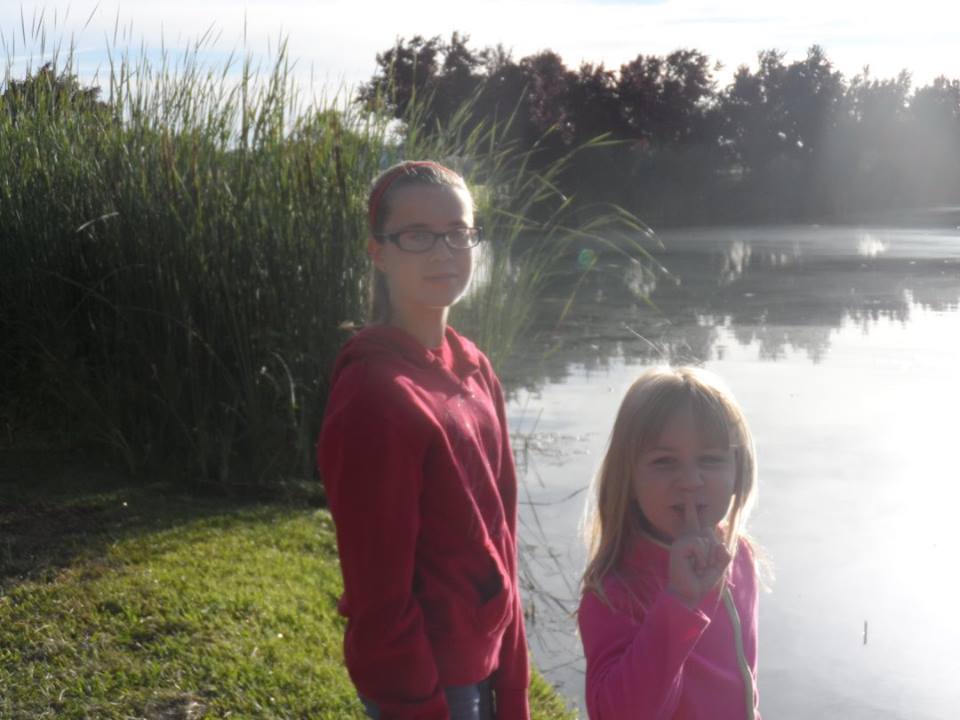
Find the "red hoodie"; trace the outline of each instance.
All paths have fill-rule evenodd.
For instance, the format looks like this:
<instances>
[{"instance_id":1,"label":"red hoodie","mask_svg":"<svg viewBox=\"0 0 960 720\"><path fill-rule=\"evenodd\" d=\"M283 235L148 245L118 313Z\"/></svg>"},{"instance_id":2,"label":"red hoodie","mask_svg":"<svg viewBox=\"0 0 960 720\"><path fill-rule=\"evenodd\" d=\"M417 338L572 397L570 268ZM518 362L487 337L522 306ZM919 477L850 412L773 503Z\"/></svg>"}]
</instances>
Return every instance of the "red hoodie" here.
<instances>
[{"instance_id":1,"label":"red hoodie","mask_svg":"<svg viewBox=\"0 0 960 720\"><path fill-rule=\"evenodd\" d=\"M486 357L470 342L447 327L443 347L431 352L401 329L375 325L358 333L344 346L335 365L331 391L318 444L318 462L335 526L345 590L338 608L348 620L344 645L346 665L357 690L379 706L382 720L449 717L442 687L477 683L493 673L497 720L527 720L528 668L526 640L518 589L516 537L517 483L507 431L501 387Z\"/></svg>"}]
</instances>

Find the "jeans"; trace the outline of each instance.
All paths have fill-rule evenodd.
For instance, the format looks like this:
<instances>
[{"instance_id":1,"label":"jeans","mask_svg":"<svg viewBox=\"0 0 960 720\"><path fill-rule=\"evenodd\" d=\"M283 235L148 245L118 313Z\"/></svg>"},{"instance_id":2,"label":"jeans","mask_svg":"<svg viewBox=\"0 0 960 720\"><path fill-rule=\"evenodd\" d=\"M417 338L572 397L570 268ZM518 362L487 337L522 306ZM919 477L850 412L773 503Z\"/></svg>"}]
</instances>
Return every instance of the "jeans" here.
<instances>
[{"instance_id":1,"label":"jeans","mask_svg":"<svg viewBox=\"0 0 960 720\"><path fill-rule=\"evenodd\" d=\"M450 686L443 689L450 712L450 720L493 720L493 700L489 678L476 684L461 686ZM379 720L379 709L375 703L360 695L360 699L368 716L374 720Z\"/></svg>"}]
</instances>

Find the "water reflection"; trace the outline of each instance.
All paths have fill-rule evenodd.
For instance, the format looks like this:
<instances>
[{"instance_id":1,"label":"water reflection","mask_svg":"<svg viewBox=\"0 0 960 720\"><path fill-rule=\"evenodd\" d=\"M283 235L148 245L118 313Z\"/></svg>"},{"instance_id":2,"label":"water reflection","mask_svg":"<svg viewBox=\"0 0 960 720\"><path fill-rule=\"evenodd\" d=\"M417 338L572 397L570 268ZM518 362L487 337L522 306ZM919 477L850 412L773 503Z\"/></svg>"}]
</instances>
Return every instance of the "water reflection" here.
<instances>
[{"instance_id":1,"label":"water reflection","mask_svg":"<svg viewBox=\"0 0 960 720\"><path fill-rule=\"evenodd\" d=\"M756 345L760 359L777 360L798 349L816 364L828 354L833 333L850 322L867 332L882 319L909 322L912 306L941 312L957 308L960 303L960 234L928 230L829 228L794 228L675 231L661 235L665 247L650 261L630 262L618 257L601 257L585 277L572 266L570 275L553 285L550 295L538 310L539 352L545 358L532 369L526 357L508 366L506 374L514 385L534 387L544 380L554 382L563 378L569 365L601 370L613 358L633 361L700 362L723 358L730 335L741 345ZM561 325L555 320L573 294L577 300ZM729 329L722 342L717 328Z\"/></svg>"},{"instance_id":2,"label":"water reflection","mask_svg":"<svg viewBox=\"0 0 960 720\"><path fill-rule=\"evenodd\" d=\"M882 254L886 251L887 247L885 243L877 239L872 233L866 232L860 238L858 242L858 253L864 257L874 258Z\"/></svg>"},{"instance_id":3,"label":"water reflection","mask_svg":"<svg viewBox=\"0 0 960 720\"><path fill-rule=\"evenodd\" d=\"M960 631L953 620L956 583L948 569L960 550L953 523L959 495L953 446L960 393L960 242L957 232L799 228L707 231L668 234L657 258L670 272L603 259L579 285L575 274L539 309L542 346L527 343L506 377L513 387L509 421L523 476L522 530L525 602L533 614L528 625L536 663L573 698L582 701L582 656L570 614L576 607L584 551L576 533L586 486L601 458L620 395L644 366L661 362L703 362L730 382L753 425L761 464L761 504L750 529L777 566L775 589L761 600L761 705L765 718L887 718L915 720L953 717L960 698L955 679L960 670ZM555 319L575 286L579 303L559 327ZM864 622L869 621L869 646L861 639Z\"/></svg>"},{"instance_id":4,"label":"water reflection","mask_svg":"<svg viewBox=\"0 0 960 720\"><path fill-rule=\"evenodd\" d=\"M722 286L730 285L743 275L745 269L749 266L751 257L751 245L739 240L733 242L724 256L719 276L719 284Z\"/></svg>"}]
</instances>

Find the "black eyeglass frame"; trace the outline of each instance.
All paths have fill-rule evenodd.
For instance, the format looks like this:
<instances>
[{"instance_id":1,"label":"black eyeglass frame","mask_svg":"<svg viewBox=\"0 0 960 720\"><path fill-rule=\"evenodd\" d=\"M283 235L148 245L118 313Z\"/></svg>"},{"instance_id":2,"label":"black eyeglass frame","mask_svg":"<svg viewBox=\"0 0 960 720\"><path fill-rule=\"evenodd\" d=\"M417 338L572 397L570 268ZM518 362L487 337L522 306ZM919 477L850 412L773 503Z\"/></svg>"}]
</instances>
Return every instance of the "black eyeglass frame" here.
<instances>
[{"instance_id":1,"label":"black eyeglass frame","mask_svg":"<svg viewBox=\"0 0 960 720\"><path fill-rule=\"evenodd\" d=\"M374 235L375 239L381 242L385 240L392 242L402 251L414 254L422 254L432 251L436 246L437 241L442 239L451 252L469 249L478 246L483 239L483 232L482 227L473 227L471 228L458 228L446 232L440 233L420 229L406 230L394 233ZM421 250L411 250L400 244L400 236L408 233L416 233L433 236L433 242L427 247ZM463 247L453 246L448 239L449 234L460 231L470 231L475 233L472 244Z\"/></svg>"}]
</instances>

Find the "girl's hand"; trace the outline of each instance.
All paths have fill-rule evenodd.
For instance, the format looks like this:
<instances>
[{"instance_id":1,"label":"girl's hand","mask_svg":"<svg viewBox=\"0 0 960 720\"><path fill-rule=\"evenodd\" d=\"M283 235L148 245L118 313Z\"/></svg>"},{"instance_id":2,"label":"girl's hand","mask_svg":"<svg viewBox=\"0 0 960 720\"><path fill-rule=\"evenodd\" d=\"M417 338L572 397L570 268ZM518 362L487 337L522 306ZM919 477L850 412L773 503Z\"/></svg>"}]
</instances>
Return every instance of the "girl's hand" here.
<instances>
[{"instance_id":1,"label":"girl's hand","mask_svg":"<svg viewBox=\"0 0 960 720\"><path fill-rule=\"evenodd\" d=\"M731 556L726 548L716 537L712 529L701 530L694 500L691 494L685 498L685 532L674 541L671 547L669 562L669 580L668 589L676 595L689 607L696 607L707 593L719 582L731 560Z\"/></svg>"}]
</instances>

